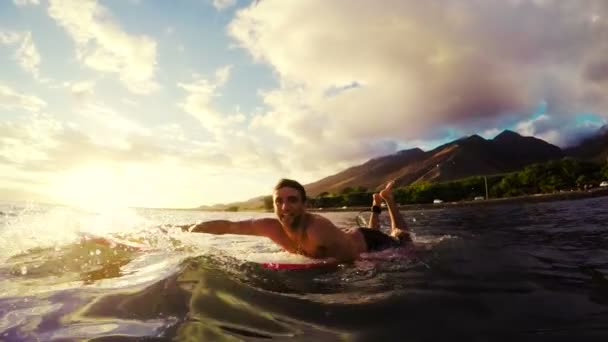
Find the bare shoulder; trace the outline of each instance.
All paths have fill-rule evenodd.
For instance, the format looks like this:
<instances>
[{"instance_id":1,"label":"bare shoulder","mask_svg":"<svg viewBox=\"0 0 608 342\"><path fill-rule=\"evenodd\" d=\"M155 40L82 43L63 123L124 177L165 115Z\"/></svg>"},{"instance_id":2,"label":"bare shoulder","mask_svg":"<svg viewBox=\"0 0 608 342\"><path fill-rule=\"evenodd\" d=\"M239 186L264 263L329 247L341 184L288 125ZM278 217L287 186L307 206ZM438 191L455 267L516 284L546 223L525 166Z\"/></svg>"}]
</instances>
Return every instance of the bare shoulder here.
<instances>
[{"instance_id":1,"label":"bare shoulder","mask_svg":"<svg viewBox=\"0 0 608 342\"><path fill-rule=\"evenodd\" d=\"M330 232L335 231L339 229L334 223L327 218L320 215L315 214L311 214L312 220L311 218L311 223L307 228L307 233L310 235L322 234L324 235Z\"/></svg>"},{"instance_id":2,"label":"bare shoulder","mask_svg":"<svg viewBox=\"0 0 608 342\"><path fill-rule=\"evenodd\" d=\"M322 226L330 225L335 227L335 225L327 218L321 215L315 214L308 214L310 215L312 219L313 225L317 225Z\"/></svg>"}]
</instances>

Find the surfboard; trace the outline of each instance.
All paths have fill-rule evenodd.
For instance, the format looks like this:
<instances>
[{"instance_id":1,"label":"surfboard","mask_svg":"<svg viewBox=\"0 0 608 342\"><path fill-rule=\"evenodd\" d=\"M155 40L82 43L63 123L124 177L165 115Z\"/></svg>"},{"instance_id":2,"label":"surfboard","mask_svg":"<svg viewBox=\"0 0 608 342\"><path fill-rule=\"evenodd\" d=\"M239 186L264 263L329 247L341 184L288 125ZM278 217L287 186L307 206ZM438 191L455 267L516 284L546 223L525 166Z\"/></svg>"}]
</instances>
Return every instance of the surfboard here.
<instances>
[{"instance_id":1,"label":"surfboard","mask_svg":"<svg viewBox=\"0 0 608 342\"><path fill-rule=\"evenodd\" d=\"M121 239L117 237L105 237L99 236L89 233L80 233L80 243L86 243L88 242L112 248L127 249L125 250L139 251L150 250L151 248L143 244L132 241Z\"/></svg>"},{"instance_id":2,"label":"surfboard","mask_svg":"<svg viewBox=\"0 0 608 342\"><path fill-rule=\"evenodd\" d=\"M328 268L335 267L339 264L334 258L322 259L314 259L280 250L279 252L256 252L247 254L243 259L244 261L256 263L266 269L281 271L287 271L306 270L320 268Z\"/></svg>"},{"instance_id":3,"label":"surfboard","mask_svg":"<svg viewBox=\"0 0 608 342\"><path fill-rule=\"evenodd\" d=\"M321 261L323 262L303 263L289 263L273 262L269 262L261 263L262 267L272 270L282 271L289 270L287 271L300 270L304 270L322 268L328 267L326 268L334 267L338 265L338 263L334 261L329 262Z\"/></svg>"},{"instance_id":4,"label":"surfboard","mask_svg":"<svg viewBox=\"0 0 608 342\"><path fill-rule=\"evenodd\" d=\"M259 265L265 269L280 271L293 271L336 267L339 263L334 259L314 259L299 255L283 251L275 252L256 252L246 253L245 258L237 255L236 258L247 262L251 262ZM153 251L155 248L143 244L113 236L102 237L89 233L81 233L80 240L81 243L92 243L106 247L115 248L137 252L149 251Z\"/></svg>"}]
</instances>

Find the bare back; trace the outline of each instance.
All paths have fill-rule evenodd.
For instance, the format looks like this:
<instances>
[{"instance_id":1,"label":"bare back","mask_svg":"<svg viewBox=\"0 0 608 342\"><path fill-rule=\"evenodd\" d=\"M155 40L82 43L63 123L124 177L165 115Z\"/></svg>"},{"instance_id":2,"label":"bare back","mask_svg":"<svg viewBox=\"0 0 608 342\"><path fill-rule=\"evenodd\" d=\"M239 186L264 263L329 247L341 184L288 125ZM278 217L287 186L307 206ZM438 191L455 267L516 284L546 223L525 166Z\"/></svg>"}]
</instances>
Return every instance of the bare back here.
<instances>
[{"instance_id":1,"label":"bare back","mask_svg":"<svg viewBox=\"0 0 608 342\"><path fill-rule=\"evenodd\" d=\"M328 219L319 215L306 213L305 225L296 230L283 227L279 221L275 219L266 219L256 220L255 224L265 226L259 231L264 231L263 235L269 238L289 252L303 255L314 258L335 258L339 260L351 260L356 259L358 255L366 250L365 242L359 232L355 231L345 231L337 227Z\"/></svg>"},{"instance_id":2,"label":"bare back","mask_svg":"<svg viewBox=\"0 0 608 342\"><path fill-rule=\"evenodd\" d=\"M326 258L330 257L342 260L351 260L356 259L358 255L366 249L365 243L360 233L356 231L345 231L337 227L329 220L323 216L307 213L307 220L304 233L298 232L295 234L286 233L290 239L298 244L298 252L307 256L315 258Z\"/></svg>"}]
</instances>

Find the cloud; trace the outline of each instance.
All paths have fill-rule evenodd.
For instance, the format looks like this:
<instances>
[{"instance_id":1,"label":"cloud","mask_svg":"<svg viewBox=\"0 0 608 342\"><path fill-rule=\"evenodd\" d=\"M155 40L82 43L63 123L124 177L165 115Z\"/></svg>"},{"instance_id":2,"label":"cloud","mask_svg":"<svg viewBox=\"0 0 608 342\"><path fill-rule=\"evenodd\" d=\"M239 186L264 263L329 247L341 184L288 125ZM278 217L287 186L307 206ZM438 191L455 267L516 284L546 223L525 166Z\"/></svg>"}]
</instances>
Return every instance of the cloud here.
<instances>
[{"instance_id":1,"label":"cloud","mask_svg":"<svg viewBox=\"0 0 608 342\"><path fill-rule=\"evenodd\" d=\"M8 45L9 44L13 44L18 42L21 38L21 34L17 32L11 31L0 31L0 43Z\"/></svg>"},{"instance_id":2,"label":"cloud","mask_svg":"<svg viewBox=\"0 0 608 342\"><path fill-rule=\"evenodd\" d=\"M582 139L598 131L606 122L601 120L597 121L593 121L583 120L576 124L572 124L570 118L559 116L554 116L546 114L542 114L534 118L520 122L516 125L515 130L519 133L525 136L534 136L561 147L573 146Z\"/></svg>"},{"instance_id":3,"label":"cloud","mask_svg":"<svg viewBox=\"0 0 608 342\"><path fill-rule=\"evenodd\" d=\"M37 79L39 79L39 67L41 60L40 55L32 40L31 32L0 31L0 44L9 45L17 45L17 48L15 52L14 57L22 68L27 72L33 75Z\"/></svg>"},{"instance_id":4,"label":"cloud","mask_svg":"<svg viewBox=\"0 0 608 342\"><path fill-rule=\"evenodd\" d=\"M228 81L230 74L231 66L224 66L216 71L213 80L205 79L197 75L193 75L194 80L189 83L178 83L178 86L187 92L186 98L177 105L185 112L191 115L199 121L203 127L217 134L225 134L226 132L221 130L229 129L233 125L241 123L245 121L244 115L240 113L230 114L226 115L215 109L213 103L213 99L221 95L219 89Z\"/></svg>"},{"instance_id":5,"label":"cloud","mask_svg":"<svg viewBox=\"0 0 608 342\"><path fill-rule=\"evenodd\" d=\"M91 81L80 81L78 82L70 82L66 83L66 86L69 87L72 96L77 102L81 103L94 97L95 82Z\"/></svg>"},{"instance_id":6,"label":"cloud","mask_svg":"<svg viewBox=\"0 0 608 342\"><path fill-rule=\"evenodd\" d=\"M260 93L267 110L252 117L250 124L282 141L284 164L318 168L310 158L318 162L360 162L375 153L388 152L411 141L436 140L444 133L446 127L465 132L482 132L495 130L506 122L525 122L539 102L546 101L552 109L546 125L556 130L578 112L591 112L608 117L607 76L608 45L603 43L608 33L608 3L601 1L569 2L543 1L422 1L390 1L380 4L363 1L294 1L264 0L238 11L228 30L239 46L248 51L256 61L270 65L278 78L279 87ZM547 128L545 137L553 139Z\"/></svg>"},{"instance_id":7,"label":"cloud","mask_svg":"<svg viewBox=\"0 0 608 342\"><path fill-rule=\"evenodd\" d=\"M522 135L527 136L535 136L544 140L551 143L556 144L560 140L559 132L553 128L554 125L550 116L546 114L542 114L535 118L525 121L518 123L516 127L516 131Z\"/></svg>"},{"instance_id":8,"label":"cloud","mask_svg":"<svg viewBox=\"0 0 608 342\"><path fill-rule=\"evenodd\" d=\"M494 129L489 129L482 132L478 132L480 133L478 134L486 139L492 139L501 133L503 130L498 129L496 128L492 128ZM519 132L522 134L524 133L523 132ZM525 135L527 136L527 134L523 134Z\"/></svg>"},{"instance_id":9,"label":"cloud","mask_svg":"<svg viewBox=\"0 0 608 342\"><path fill-rule=\"evenodd\" d=\"M236 0L213 0L213 6L218 10L222 10L233 6L236 4Z\"/></svg>"},{"instance_id":10,"label":"cloud","mask_svg":"<svg viewBox=\"0 0 608 342\"><path fill-rule=\"evenodd\" d=\"M0 166L12 166L18 168L17 172L30 172L42 174L41 179L67 170L76 169L92 164L103 165L109 168L122 168L131 165L144 165L153 169L155 164L169 162L178 168L199 170L200 175L225 172L228 167L234 166L233 158L244 165L239 149L251 152L251 139L236 136L232 139L220 137L218 141L204 142L190 139L181 126L174 124L151 127L144 127L136 122L125 117L113 108L94 103L87 103L78 110L77 115L69 122L63 122L48 114L35 113L0 122ZM250 167L259 156L255 154L248 159Z\"/></svg>"},{"instance_id":11,"label":"cloud","mask_svg":"<svg viewBox=\"0 0 608 342\"><path fill-rule=\"evenodd\" d=\"M47 115L35 113L21 117L16 121L5 120L0 123L0 156L4 160L4 164L15 164L22 165L29 162L36 163L47 159L47 150L56 146L53 136L61 129L61 124L57 122Z\"/></svg>"},{"instance_id":12,"label":"cloud","mask_svg":"<svg viewBox=\"0 0 608 342\"><path fill-rule=\"evenodd\" d=\"M31 112L37 112L42 108L46 107L47 103L43 100L35 96L31 95L25 95L7 86L0 83L0 109L9 110L25 110Z\"/></svg>"},{"instance_id":13,"label":"cloud","mask_svg":"<svg viewBox=\"0 0 608 342\"><path fill-rule=\"evenodd\" d=\"M151 129L138 122L131 119L126 114L107 105L100 103L91 101L83 103L81 107L75 109L75 116L73 120L76 125L77 131L85 133L87 138L94 144L105 147L109 147L128 150L132 148L134 142L140 141L140 137L145 137L152 136Z\"/></svg>"},{"instance_id":14,"label":"cloud","mask_svg":"<svg viewBox=\"0 0 608 342\"><path fill-rule=\"evenodd\" d=\"M139 107L139 103L138 102L128 98L123 98L121 102L131 107Z\"/></svg>"},{"instance_id":15,"label":"cloud","mask_svg":"<svg viewBox=\"0 0 608 342\"><path fill-rule=\"evenodd\" d=\"M48 114L32 114L0 122L0 155L5 165L14 165L20 167L22 171L33 172L52 173L73 168L93 162L114 165L133 163L150 163L178 157L184 153L179 151L173 137L146 129L127 119L121 117L110 109L95 105L87 105L81 114L81 123L73 122L65 123Z\"/></svg>"},{"instance_id":16,"label":"cloud","mask_svg":"<svg viewBox=\"0 0 608 342\"><path fill-rule=\"evenodd\" d=\"M143 129L132 121L120 116L116 111L95 105L80 114L80 122L62 122L49 114L31 114L0 122L0 197L15 200L11 195L17 194L25 200L39 200L58 201L82 204L106 202L131 205L187 207L203 203L229 202L259 194L259 181L269 178L268 173L262 173L260 167L240 170L241 165L259 165L264 153L250 144L256 138L236 136L232 139L205 142L189 139L180 125L173 124ZM225 189L225 177L234 177L231 186L241 187L244 191L237 193ZM247 159L247 152L256 152ZM158 193L168 194L161 198ZM30 180L38 182L35 187Z\"/></svg>"},{"instance_id":17,"label":"cloud","mask_svg":"<svg viewBox=\"0 0 608 342\"><path fill-rule=\"evenodd\" d=\"M148 94L158 89L159 86L155 79L155 75L157 63L157 42L149 37L141 35L131 35L122 30L118 24L113 20L107 9L93 0L50 0L49 15L56 21L58 25L64 28L76 43L76 55L79 61L88 67L100 72L115 74L131 92L138 94Z\"/></svg>"},{"instance_id":18,"label":"cloud","mask_svg":"<svg viewBox=\"0 0 608 342\"><path fill-rule=\"evenodd\" d=\"M39 0L13 0L16 6L21 6L34 5L38 5L40 4Z\"/></svg>"}]
</instances>

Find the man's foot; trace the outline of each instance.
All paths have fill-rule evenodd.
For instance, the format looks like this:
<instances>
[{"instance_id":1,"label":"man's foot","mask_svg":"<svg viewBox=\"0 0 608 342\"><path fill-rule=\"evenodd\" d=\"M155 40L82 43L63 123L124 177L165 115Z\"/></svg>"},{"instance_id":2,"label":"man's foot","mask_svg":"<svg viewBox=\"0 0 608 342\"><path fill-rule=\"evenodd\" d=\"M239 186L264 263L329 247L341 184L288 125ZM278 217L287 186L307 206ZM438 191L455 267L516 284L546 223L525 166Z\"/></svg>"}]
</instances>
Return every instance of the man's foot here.
<instances>
[{"instance_id":1,"label":"man's foot","mask_svg":"<svg viewBox=\"0 0 608 342\"><path fill-rule=\"evenodd\" d=\"M392 189L394 185L394 181L389 181L391 182L388 182L384 189L380 191L379 196L386 201L391 201L393 200L393 196Z\"/></svg>"}]
</instances>

